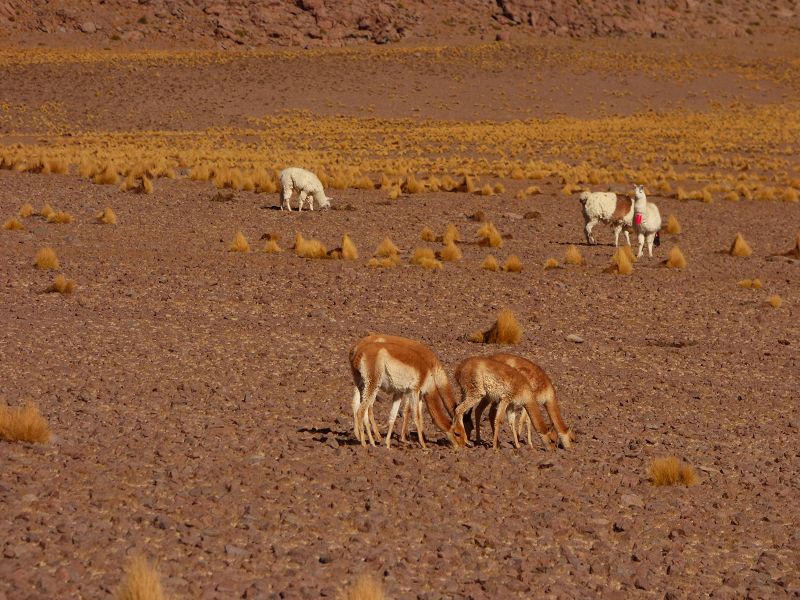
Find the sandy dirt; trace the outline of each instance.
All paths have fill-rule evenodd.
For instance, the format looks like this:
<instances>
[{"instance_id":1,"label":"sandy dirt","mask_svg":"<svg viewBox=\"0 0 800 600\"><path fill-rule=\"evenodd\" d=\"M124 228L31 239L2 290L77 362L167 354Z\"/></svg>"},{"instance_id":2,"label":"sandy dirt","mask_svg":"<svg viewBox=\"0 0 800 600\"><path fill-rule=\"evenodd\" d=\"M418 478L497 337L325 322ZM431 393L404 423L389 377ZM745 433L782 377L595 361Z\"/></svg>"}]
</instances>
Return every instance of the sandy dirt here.
<instances>
[{"instance_id":1,"label":"sandy dirt","mask_svg":"<svg viewBox=\"0 0 800 600\"><path fill-rule=\"evenodd\" d=\"M167 590L179 598L333 598L362 572L376 573L397 599L552 597L656 598L723 597L779 598L800 596L798 513L800 338L798 316L800 262L767 257L791 248L800 223L800 204L779 202L684 202L651 194L664 218L673 213L684 228L679 236L664 235L653 259L641 259L629 277L603 273L613 251L611 229L598 225L599 246L584 246L579 205L554 178L536 182L542 193L520 201L512 196L532 182L502 179L507 191L489 198L465 193L418 193L387 204L384 191L343 190L333 193L338 210L298 214L277 211L278 196L237 191L230 202L216 202L211 182L159 179L152 195L125 194L72 175L46 175L0 170L0 214L5 220L25 202L70 211L77 221L65 226L25 218L25 232L0 231L0 394L12 406L33 399L52 426L55 438L47 445L0 443L0 598L110 597L129 555L139 551L158 561ZM553 379L565 419L578 435L574 449L547 453L538 445L514 450L504 430L502 447L453 450L428 419L431 447L362 448L353 438L348 350L360 336L376 331L418 338L437 352L449 371L465 356L499 350L466 341L469 332L489 326L500 308L512 308L525 329L521 344L510 349L541 364ZM169 76L171 93L131 75L126 66L109 73L82 65L4 67L2 101L36 107L51 98L65 101L64 122L102 129L167 126L175 129L230 125L289 107L274 86L275 66L253 59L252 69L219 71L143 67L142 78ZM364 72L342 70L333 108L295 86L289 95L320 114L352 113L373 102L377 114L442 117L432 66L420 72L412 57L397 60L395 76L418 77L408 102L366 92ZM497 119L528 117L530 95L513 68L482 74L476 69L457 118ZM434 272L407 264L425 225L440 233L449 222L459 227L463 259ZM656 76L626 79L634 94L603 107L608 115L647 110L633 100L648 92L650 106L701 109L707 100L648 85ZM296 230L334 247L348 231L362 255L357 262L300 259L287 250ZM697 486L656 488L647 481L650 460L673 453L697 469ZM561 101L562 79L553 74L552 87L540 86L541 114L591 115L597 104L579 93ZM754 103L779 101L786 91L778 84L748 82L723 73L714 85L732 97ZM38 248L52 246L78 289L70 296L43 293L54 277L31 266ZM500 250L474 245L477 224L465 217L481 209L508 238ZM365 262L387 234L400 247L405 261L396 269L368 269ZM479 264L489 252L502 261L513 252L524 264L522 274L483 271ZM546 258L562 259L569 244L577 244L589 264L544 271ZM40 133L23 119L0 132L5 146ZM681 272L660 266L673 244L679 244L689 263ZM723 253L741 231L755 250L749 259ZM243 231L255 250L247 255L227 251L236 230ZM281 233L282 255L260 253L264 233ZM104 206L113 206L120 223L108 227L92 222ZM757 276L765 283L762 290L742 289L736 281ZM509 90L502 103L490 103L484 88ZM255 66L266 76L233 93ZM780 309L765 303L775 293L784 300ZM389 404L379 400L377 414L383 423ZM181 112L195 93L199 110ZM748 52L733 43L726 55Z\"/></svg>"}]
</instances>

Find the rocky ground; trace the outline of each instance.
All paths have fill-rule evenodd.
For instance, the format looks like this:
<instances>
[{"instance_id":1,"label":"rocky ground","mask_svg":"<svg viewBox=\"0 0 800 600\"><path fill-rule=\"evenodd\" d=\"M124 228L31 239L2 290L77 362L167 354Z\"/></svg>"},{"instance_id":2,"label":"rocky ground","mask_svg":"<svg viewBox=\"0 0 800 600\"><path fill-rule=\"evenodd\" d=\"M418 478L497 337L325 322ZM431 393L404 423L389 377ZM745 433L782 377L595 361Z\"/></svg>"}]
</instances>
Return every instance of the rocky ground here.
<instances>
[{"instance_id":1,"label":"rocky ground","mask_svg":"<svg viewBox=\"0 0 800 600\"><path fill-rule=\"evenodd\" d=\"M530 36L556 36L578 38L613 36L692 38L745 37L756 34L796 35L800 26L800 13L794 0L756 3L734 0L713 2L650 0L636 3L620 0L585 2L578 0L484 0L428 2L424 0L347 1L323 0L271 0L267 3L241 0L141 0L137 3L120 0L57 2L18 0L1 0L0 5L0 32L19 44L73 45L86 46L155 44L167 47L182 46L236 48L270 45L293 46L338 46L365 43L379 44L447 38L473 40Z\"/></svg>"},{"instance_id":2,"label":"rocky ground","mask_svg":"<svg viewBox=\"0 0 800 600\"><path fill-rule=\"evenodd\" d=\"M577 199L562 195L560 180L537 181L542 193L521 201L512 196L530 181L504 180L506 191L492 198L457 192L411 195L389 204L385 192L346 190L335 193L338 210L299 214L276 211L277 196L236 192L230 202L217 202L210 182L158 179L153 195L128 194L72 176L0 171L0 215L4 220L26 201L39 208L45 201L76 216L74 224L56 225L31 216L24 232L0 231L0 395L12 406L33 399L54 429L49 445L0 444L0 598L109 597L129 556L138 551L159 562L168 592L180 598L331 598L364 571L380 576L392 598L625 597L797 597L800 593L800 535L796 532L799 457L798 263L767 256L791 248L800 222L800 205L780 202L684 202L651 194L664 216L677 215L684 233L665 237L654 258L640 260L629 277L603 273L612 253L610 230L598 227L599 246L584 246ZM429 422L432 447L361 448L353 438L347 351L358 338L373 330L421 339L437 352L449 370L463 357L497 350L467 342L468 333L489 325L501 307L513 309L525 331L514 351L539 362L553 378L565 417L579 439L573 450L548 453L537 445L514 450L505 431L501 448L452 449ZM334 247L348 231L362 254L355 263L260 253L263 233L280 233L286 250L296 230ZM407 263L425 225L441 233L448 222L459 227L464 258L433 273ZM514 252L525 266L520 274L486 272L478 267L489 251L472 243L478 225L465 216L483 210L509 238L493 254L502 261ZM700 481L691 488L654 488L647 480L650 460L673 453L695 467ZM25 67L13 70L15 103L58 95L63 80ZM33 269L33 256L45 244L56 249L63 274L78 283L72 296L43 293L54 275ZM401 248L405 262L393 270L368 269L365 262L387 234ZM562 258L569 244L578 244L589 265L543 271L546 258ZM97 102L95 91L108 84L101 74L71 92L69 106ZM137 119L161 121L180 107L166 98L140 107ZM679 244L689 263L684 271L660 266L672 244ZM741 231L755 250L749 259L723 253ZM236 230L244 232L255 250L247 255L227 251ZM119 216L116 226L95 225L94 214L110 204ZM735 282L756 276L765 283L762 290L742 289ZM508 97L509 108L521 111L529 97L522 93ZM174 85L191 90L192 72L182 71ZM36 131L14 128L3 144ZM775 293L784 300L777 310L765 302ZM221 126L241 116L218 112ZM559 94L548 95L549 111L560 105ZM121 114L136 113L120 96ZM349 77L362 77L343 71L342 100ZM579 96L567 110L583 111ZM487 105L483 118L499 118Z\"/></svg>"}]
</instances>

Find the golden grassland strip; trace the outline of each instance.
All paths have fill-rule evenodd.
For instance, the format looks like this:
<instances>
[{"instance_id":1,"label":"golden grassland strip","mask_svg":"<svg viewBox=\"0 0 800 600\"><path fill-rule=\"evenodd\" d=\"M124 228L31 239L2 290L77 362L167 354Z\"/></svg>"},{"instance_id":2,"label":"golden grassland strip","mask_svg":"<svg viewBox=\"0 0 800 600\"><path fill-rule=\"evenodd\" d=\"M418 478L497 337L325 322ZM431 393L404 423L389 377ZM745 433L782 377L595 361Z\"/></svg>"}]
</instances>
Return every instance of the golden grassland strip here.
<instances>
[{"instance_id":1,"label":"golden grassland strip","mask_svg":"<svg viewBox=\"0 0 800 600\"><path fill-rule=\"evenodd\" d=\"M549 120L477 121L336 117L322 117L303 111L252 120L252 127L219 127L195 131L75 131L67 137L36 131L37 141L32 144L6 143L9 136L0 135L0 167L33 172L64 172L69 167L91 178L113 167L120 175L177 177L176 169L205 169L206 175L224 183L218 187L239 187L235 181L248 179L245 172L233 177L234 185L224 186L225 170L270 171L272 182L265 191L274 191L274 171L298 163L323 174L323 182L334 187L371 187L364 177L369 172L392 187L401 187L405 193L421 192L426 186L420 183L418 176L469 175L479 177L541 179L556 176L564 184L564 191L612 183L642 182L664 195L673 193L671 182L695 182L693 188L705 184L702 190L675 192L677 198L713 200L715 194L732 198L797 200L800 185L800 112L791 105L742 106L721 107L704 112L651 112L622 117L582 118L561 117Z\"/></svg>"}]
</instances>

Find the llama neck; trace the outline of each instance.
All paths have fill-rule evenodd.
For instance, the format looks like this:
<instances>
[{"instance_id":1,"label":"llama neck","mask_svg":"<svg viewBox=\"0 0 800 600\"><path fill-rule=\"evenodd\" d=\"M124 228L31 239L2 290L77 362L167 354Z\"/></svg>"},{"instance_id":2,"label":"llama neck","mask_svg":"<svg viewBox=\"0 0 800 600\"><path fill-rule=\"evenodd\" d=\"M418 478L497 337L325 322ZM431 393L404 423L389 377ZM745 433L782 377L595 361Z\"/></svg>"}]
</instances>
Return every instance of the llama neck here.
<instances>
[{"instance_id":1,"label":"llama neck","mask_svg":"<svg viewBox=\"0 0 800 600\"><path fill-rule=\"evenodd\" d=\"M444 432L448 432L452 425L452 421L447 409L441 393L438 386L435 386L434 389L425 396L425 400L432 419L437 427Z\"/></svg>"}]
</instances>

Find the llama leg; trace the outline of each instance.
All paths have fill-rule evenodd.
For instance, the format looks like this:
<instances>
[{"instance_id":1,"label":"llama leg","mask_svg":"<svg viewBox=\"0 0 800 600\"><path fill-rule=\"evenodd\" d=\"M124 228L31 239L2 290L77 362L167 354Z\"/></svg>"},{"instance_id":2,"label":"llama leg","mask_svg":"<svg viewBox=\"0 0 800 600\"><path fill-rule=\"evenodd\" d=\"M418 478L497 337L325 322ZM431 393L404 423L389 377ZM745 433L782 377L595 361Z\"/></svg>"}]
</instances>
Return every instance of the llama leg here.
<instances>
[{"instance_id":1,"label":"llama leg","mask_svg":"<svg viewBox=\"0 0 800 600\"><path fill-rule=\"evenodd\" d=\"M619 224L614 227L614 231L615 241L614 243L615 247L618 247L618 243L619 235L622 230L622 225L619 225Z\"/></svg>"},{"instance_id":2,"label":"llama leg","mask_svg":"<svg viewBox=\"0 0 800 600\"><path fill-rule=\"evenodd\" d=\"M626 238L628 247L629 246L631 246L630 232L629 231L627 227L624 230L624 234Z\"/></svg>"},{"instance_id":3,"label":"llama leg","mask_svg":"<svg viewBox=\"0 0 800 600\"><path fill-rule=\"evenodd\" d=\"M287 209L290 211L292 210L290 202L291 197L293 192L293 188L290 182L282 187L282 203L286 205Z\"/></svg>"},{"instance_id":4,"label":"llama leg","mask_svg":"<svg viewBox=\"0 0 800 600\"><path fill-rule=\"evenodd\" d=\"M655 237L655 233L651 233L647 235L648 257L652 259L652 253L654 242Z\"/></svg>"},{"instance_id":5,"label":"llama leg","mask_svg":"<svg viewBox=\"0 0 800 600\"><path fill-rule=\"evenodd\" d=\"M642 256L644 243L645 241L645 235L642 233L638 233L638 252L636 257L639 258Z\"/></svg>"},{"instance_id":6,"label":"llama leg","mask_svg":"<svg viewBox=\"0 0 800 600\"><path fill-rule=\"evenodd\" d=\"M307 194L305 190L301 190L299 193L298 200L298 211L302 211L304 203L305 203L307 196Z\"/></svg>"},{"instance_id":7,"label":"llama leg","mask_svg":"<svg viewBox=\"0 0 800 600\"><path fill-rule=\"evenodd\" d=\"M592 235L592 231L594 227L598 221L597 219L590 219L585 226L585 233L586 239L588 244L594 245L596 242Z\"/></svg>"},{"instance_id":8,"label":"llama leg","mask_svg":"<svg viewBox=\"0 0 800 600\"><path fill-rule=\"evenodd\" d=\"M494 421L493 449L497 450L499 447L498 443L499 437L500 428L502 424L508 405L508 401L501 400L496 413Z\"/></svg>"}]
</instances>

